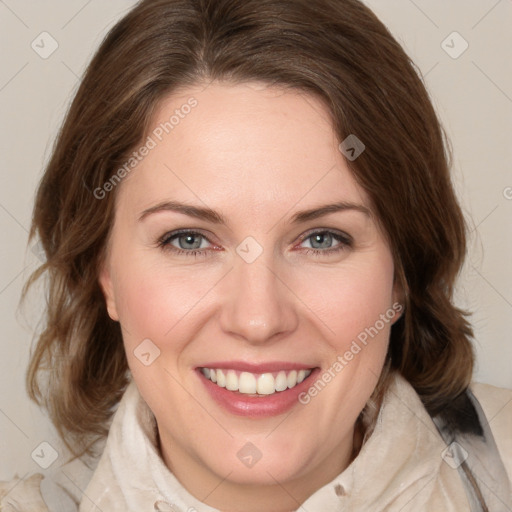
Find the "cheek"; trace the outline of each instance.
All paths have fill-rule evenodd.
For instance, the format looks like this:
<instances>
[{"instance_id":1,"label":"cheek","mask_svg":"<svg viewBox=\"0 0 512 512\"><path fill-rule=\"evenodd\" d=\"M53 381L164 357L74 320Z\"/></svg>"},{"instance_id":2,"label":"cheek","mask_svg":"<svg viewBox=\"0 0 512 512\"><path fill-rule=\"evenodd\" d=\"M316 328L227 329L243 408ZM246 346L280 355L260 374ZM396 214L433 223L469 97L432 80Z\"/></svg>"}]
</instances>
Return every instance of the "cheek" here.
<instances>
[{"instance_id":1,"label":"cheek","mask_svg":"<svg viewBox=\"0 0 512 512\"><path fill-rule=\"evenodd\" d=\"M164 315L164 311L173 311L178 304L173 298L173 294L169 293L166 285L155 275L148 275L136 268L125 269L127 274L119 276L115 291L120 322L127 336L128 343L136 343L139 337L154 339L161 337L161 333L170 328L168 316Z\"/></svg>"},{"instance_id":2,"label":"cheek","mask_svg":"<svg viewBox=\"0 0 512 512\"><path fill-rule=\"evenodd\" d=\"M355 264L347 264L334 271L325 272L323 275L317 272L308 279L308 286L304 289L304 300L325 324L329 332L327 336L338 351L342 349L366 329L375 325L383 315L389 314L385 324L388 329L393 310L393 264L391 255L381 253L365 260L360 260Z\"/></svg>"},{"instance_id":3,"label":"cheek","mask_svg":"<svg viewBox=\"0 0 512 512\"><path fill-rule=\"evenodd\" d=\"M315 310L322 322L329 330L325 338L330 350L321 373L299 400L306 405L308 417L317 424L323 436L329 437L333 426L341 432L354 422L375 388L386 356L390 330L395 313L393 306L393 264L391 255L383 251L364 259L358 259L356 264L347 264L336 273L332 272L323 276L326 284L321 294L319 288L314 288L318 293L310 292L306 300L317 306ZM320 282L318 274L314 280Z\"/></svg>"},{"instance_id":4,"label":"cheek","mask_svg":"<svg viewBox=\"0 0 512 512\"><path fill-rule=\"evenodd\" d=\"M177 334L192 316L196 310L201 310L208 302L207 293L216 283L216 276L210 271L194 272L186 268L169 268L160 261L156 264L152 259L142 254L139 258L135 257L129 262L119 265L116 273L115 288L116 304L127 348L133 348L144 339L149 338L159 346L168 345L167 340L172 340L172 348L177 349L180 345L180 338Z\"/></svg>"}]
</instances>

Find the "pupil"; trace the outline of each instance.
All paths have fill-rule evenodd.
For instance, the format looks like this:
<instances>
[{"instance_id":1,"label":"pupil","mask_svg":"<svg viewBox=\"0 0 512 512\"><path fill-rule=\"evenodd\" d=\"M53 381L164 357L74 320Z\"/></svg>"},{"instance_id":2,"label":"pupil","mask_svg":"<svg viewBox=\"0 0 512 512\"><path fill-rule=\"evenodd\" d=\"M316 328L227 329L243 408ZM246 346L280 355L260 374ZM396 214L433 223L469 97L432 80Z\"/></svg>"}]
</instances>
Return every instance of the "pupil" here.
<instances>
[{"instance_id":1,"label":"pupil","mask_svg":"<svg viewBox=\"0 0 512 512\"><path fill-rule=\"evenodd\" d=\"M185 235L181 237L181 239L185 239L185 244L190 244L194 246L192 247L181 247L184 248L199 248L200 244L200 241L198 244L197 240L194 244L194 239L197 237L194 235Z\"/></svg>"}]
</instances>

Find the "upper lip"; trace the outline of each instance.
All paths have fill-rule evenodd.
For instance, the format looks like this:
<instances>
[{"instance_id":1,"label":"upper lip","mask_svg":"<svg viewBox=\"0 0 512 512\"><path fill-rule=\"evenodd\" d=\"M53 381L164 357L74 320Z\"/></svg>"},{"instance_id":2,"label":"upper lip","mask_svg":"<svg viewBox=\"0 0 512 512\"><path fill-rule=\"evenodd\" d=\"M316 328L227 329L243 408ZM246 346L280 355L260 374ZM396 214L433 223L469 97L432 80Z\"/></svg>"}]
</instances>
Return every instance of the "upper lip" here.
<instances>
[{"instance_id":1,"label":"upper lip","mask_svg":"<svg viewBox=\"0 0 512 512\"><path fill-rule=\"evenodd\" d=\"M234 361L218 361L205 363L198 366L198 368L221 369L230 369L257 374L276 372L282 370L288 371L295 370L306 370L315 368L315 365L310 365L302 363L279 361L273 361L258 363L239 361Z\"/></svg>"}]
</instances>

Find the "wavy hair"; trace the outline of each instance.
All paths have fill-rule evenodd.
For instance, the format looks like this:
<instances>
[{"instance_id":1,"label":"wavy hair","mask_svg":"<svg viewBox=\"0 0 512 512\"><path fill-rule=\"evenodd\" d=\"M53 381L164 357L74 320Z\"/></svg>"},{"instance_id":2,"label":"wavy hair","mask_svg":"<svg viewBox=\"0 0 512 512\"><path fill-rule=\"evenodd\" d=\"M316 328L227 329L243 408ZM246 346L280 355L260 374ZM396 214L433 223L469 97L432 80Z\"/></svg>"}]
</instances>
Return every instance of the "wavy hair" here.
<instances>
[{"instance_id":1,"label":"wavy hair","mask_svg":"<svg viewBox=\"0 0 512 512\"><path fill-rule=\"evenodd\" d=\"M469 386L473 366L472 331L464 312L453 305L454 284L466 252L465 223L451 183L449 146L418 70L396 40L371 11L359 0L142 0L110 30L91 61L67 113L37 191L30 237L40 237L47 259L28 279L23 294L43 275L47 276L45 326L35 345L27 374L27 385L31 398L47 409L61 437L75 454L90 452L93 441L105 436L113 411L127 385L128 369L119 324L109 319L98 279L113 219L116 190L99 199L94 191L111 179L130 152L144 141L159 102L180 88L216 79L233 83L258 81L304 91L320 98L328 108L339 142L354 133L367 148L350 166L356 180L368 194L391 247L397 279L404 293L405 312L392 328L387 361L372 399L377 400L385 391L391 370L398 370L416 390L429 413L436 414Z\"/></svg>"}]
</instances>

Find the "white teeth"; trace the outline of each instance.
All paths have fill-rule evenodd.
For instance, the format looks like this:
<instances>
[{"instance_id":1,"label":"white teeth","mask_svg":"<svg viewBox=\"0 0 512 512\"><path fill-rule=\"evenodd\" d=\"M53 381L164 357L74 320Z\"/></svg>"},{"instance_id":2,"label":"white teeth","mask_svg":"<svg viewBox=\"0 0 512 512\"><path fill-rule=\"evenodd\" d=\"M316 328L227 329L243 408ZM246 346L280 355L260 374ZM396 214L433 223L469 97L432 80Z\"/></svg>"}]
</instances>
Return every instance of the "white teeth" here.
<instances>
[{"instance_id":1,"label":"white teeth","mask_svg":"<svg viewBox=\"0 0 512 512\"><path fill-rule=\"evenodd\" d=\"M248 394L252 394L256 393L257 385L255 376L251 373L247 372L241 372L239 379L239 389L238 389L240 393Z\"/></svg>"},{"instance_id":2,"label":"white teeth","mask_svg":"<svg viewBox=\"0 0 512 512\"><path fill-rule=\"evenodd\" d=\"M288 374L287 380L287 384L288 388L293 388L297 383L297 372L294 370Z\"/></svg>"},{"instance_id":3,"label":"white teeth","mask_svg":"<svg viewBox=\"0 0 512 512\"><path fill-rule=\"evenodd\" d=\"M266 374L261 374L257 381L257 390L258 394L268 395L275 393L275 381L273 375L270 373L264 373Z\"/></svg>"},{"instance_id":4,"label":"white teeth","mask_svg":"<svg viewBox=\"0 0 512 512\"><path fill-rule=\"evenodd\" d=\"M220 386L232 391L237 391L243 394L247 394L270 395L294 387L301 382L311 374L311 370L294 370L287 372L283 370L278 372L275 378L272 373L256 374L248 372L242 372L238 375L234 370L226 370L207 368L202 368L202 372L205 377Z\"/></svg>"},{"instance_id":5,"label":"white teeth","mask_svg":"<svg viewBox=\"0 0 512 512\"><path fill-rule=\"evenodd\" d=\"M280 371L277 376L275 380L275 388L277 392L283 391L288 388L286 374L284 371Z\"/></svg>"},{"instance_id":6,"label":"white teeth","mask_svg":"<svg viewBox=\"0 0 512 512\"><path fill-rule=\"evenodd\" d=\"M228 370L226 377L226 389L227 389L231 391L238 391L238 379L236 373L232 370Z\"/></svg>"},{"instance_id":7,"label":"white teeth","mask_svg":"<svg viewBox=\"0 0 512 512\"><path fill-rule=\"evenodd\" d=\"M218 369L219 370L213 370L216 372L217 384L218 386L222 387L226 387L226 378L224 373L222 370Z\"/></svg>"}]
</instances>

